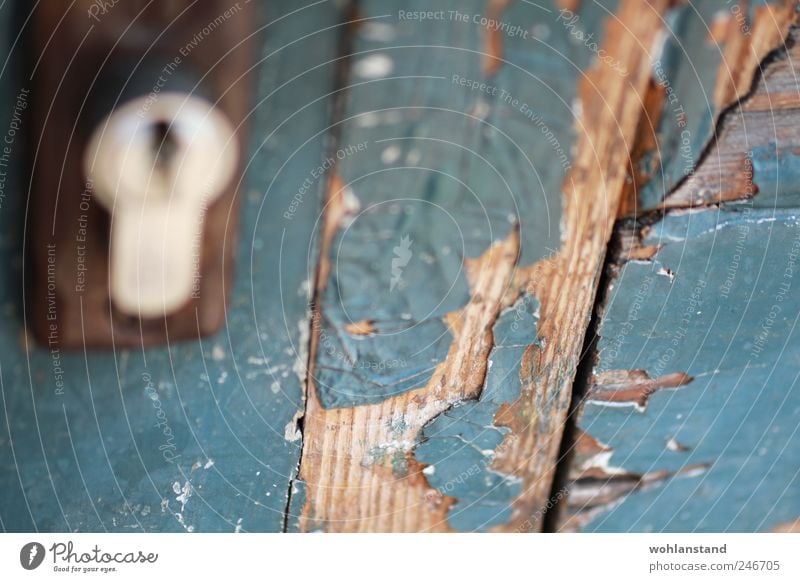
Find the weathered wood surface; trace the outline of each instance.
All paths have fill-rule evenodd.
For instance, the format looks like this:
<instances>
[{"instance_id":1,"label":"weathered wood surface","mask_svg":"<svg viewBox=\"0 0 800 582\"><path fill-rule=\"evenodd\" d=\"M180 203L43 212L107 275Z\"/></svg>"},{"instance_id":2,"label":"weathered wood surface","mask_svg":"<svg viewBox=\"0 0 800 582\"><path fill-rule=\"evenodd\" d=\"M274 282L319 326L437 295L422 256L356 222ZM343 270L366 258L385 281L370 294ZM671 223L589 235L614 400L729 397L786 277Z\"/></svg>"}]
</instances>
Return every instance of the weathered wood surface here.
<instances>
[{"instance_id":1,"label":"weathered wood surface","mask_svg":"<svg viewBox=\"0 0 800 582\"><path fill-rule=\"evenodd\" d=\"M615 259L616 272L603 315L596 385L580 416L579 448L565 529L792 529L798 515L795 488L785 486L797 453L790 440L797 413L780 399L791 398L792 321L775 318L743 385L759 386L758 394L733 388L744 363L741 344L724 351L737 320L750 332L736 335L738 342L760 342L757 327L768 314L796 235L794 180L797 152L788 123L798 102L789 59L773 63L785 73L765 77L770 88L749 98L710 145L716 117L748 88L756 66L786 32L783 3L748 3L761 24L746 36L710 2L696 2L682 22L669 0L543 1L476 0L397 3L365 0L344 14L333 1L303 5L281 0L263 4L263 27L247 181L239 189L243 210L236 278L224 331L208 340L154 349L68 355L34 344L24 332L21 249L27 187L19 142L0 201L0 249L7 272L0 282L0 301L8 322L0 331L0 375L3 410L0 444L0 525L4 530L219 531L537 531L546 511L565 496L554 477L576 373L615 216L661 205L686 206L728 199L727 205L647 217L648 233L626 234L624 250L638 261ZM704 73L693 77L678 62L663 69L684 100L700 107L689 112L693 165L707 148L727 170L704 165L691 177L706 187L684 191L674 132L664 124L665 96L654 90L653 64L673 42L698 43ZM633 147L637 156L656 149L669 184L649 198L627 184ZM745 225L747 248L727 297L709 298L727 279ZM701 277L705 303L683 332L681 318ZM629 348L608 360L617 329L626 329L624 345L646 346L639 360ZM7 120L27 82L3 85ZM658 362L677 332L689 339L664 364ZM774 130L775 140L752 140L745 123ZM796 295L786 292L780 317L797 314ZM397 12L445 11L423 23ZM0 8L9 44L19 27ZM648 301L636 301L636 290L649 276ZM763 434L762 425L772 412L778 432ZM695 34L705 24L722 46ZM721 73L724 60L745 63ZM755 194L747 206L729 200ZM778 263L770 279L757 275Z\"/></svg>"},{"instance_id":2,"label":"weathered wood surface","mask_svg":"<svg viewBox=\"0 0 800 582\"><path fill-rule=\"evenodd\" d=\"M721 3L717 0L693 0L675 3L665 14L665 27L652 54L653 74L648 91L646 112L642 118L634 156L636 166L629 196L625 197L624 214L634 214L664 205L686 206L686 193L674 190L694 174L701 157L715 138L720 115L750 91L753 77L764 58L781 45L795 16L797 0L771 0ZM712 194L707 189L696 188L694 203L707 202ZM741 168L733 168L736 174L741 174Z\"/></svg>"},{"instance_id":3,"label":"weathered wood surface","mask_svg":"<svg viewBox=\"0 0 800 582\"><path fill-rule=\"evenodd\" d=\"M367 148L338 164L329 191L317 298L311 373L300 474L303 530L358 531L537 530L548 501L574 374L613 218L616 213L642 93L649 77L647 53L666 3L582 3L574 19L559 10L559 3L452 2L414 3L407 10L444 10L443 19L407 23L390 2L361 2L359 15L371 20L357 28L345 98L340 148L366 142ZM490 34L478 23L483 16L528 34ZM574 30L604 46L612 61L600 63ZM474 91L460 85L461 77L478 83ZM474 50L478 38L486 50ZM617 9L619 19L605 20Z\"/></svg>"},{"instance_id":4,"label":"weathered wood surface","mask_svg":"<svg viewBox=\"0 0 800 582\"><path fill-rule=\"evenodd\" d=\"M25 320L21 251L27 194L22 133L31 121L25 110L8 167L0 216L3 274L0 278L0 298L4 316L0 337L0 390L2 397L0 440L0 523L6 531L282 531L289 485L296 471L300 448L296 419L303 406L305 346L310 319L304 287L314 271L314 221L319 211L321 184L309 185L300 204L292 205L309 169L322 161L331 105L335 64L329 60L338 47L340 13L330 3L299 6L294 1L272 1L260 21L257 99L253 103L253 126L247 180L238 187L243 209L236 277L224 330L208 339L145 350L90 351L66 354L55 345L40 347L22 333ZM3 71L6 105L21 89L33 86L27 78L11 84ZM7 106L1 127L4 132L12 114ZM3 39L14 40L19 24L6 24L14 31ZM292 221L283 216L292 207Z\"/></svg>"},{"instance_id":5,"label":"weathered wood surface","mask_svg":"<svg viewBox=\"0 0 800 582\"><path fill-rule=\"evenodd\" d=\"M568 509L561 524L564 530L604 531L790 531L800 514L800 448L797 444L798 409L798 317L800 306L797 278L800 253L798 186L798 90L796 74L798 30L793 28L789 48L769 60L750 96L722 117L722 131L691 180L667 198L669 205L701 206L674 210L624 225L602 312L594 377L579 414L579 431L572 467Z\"/></svg>"}]
</instances>

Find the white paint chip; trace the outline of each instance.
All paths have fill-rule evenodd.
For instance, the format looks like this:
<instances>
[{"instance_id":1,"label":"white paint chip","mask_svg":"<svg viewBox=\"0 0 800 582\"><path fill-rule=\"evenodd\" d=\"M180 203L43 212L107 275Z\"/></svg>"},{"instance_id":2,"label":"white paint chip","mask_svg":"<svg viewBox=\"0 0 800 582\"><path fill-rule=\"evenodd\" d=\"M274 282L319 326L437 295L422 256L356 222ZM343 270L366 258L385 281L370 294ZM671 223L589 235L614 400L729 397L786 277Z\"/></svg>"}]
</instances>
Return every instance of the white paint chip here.
<instances>
[{"instance_id":1,"label":"white paint chip","mask_svg":"<svg viewBox=\"0 0 800 582\"><path fill-rule=\"evenodd\" d=\"M302 438L302 434L298 427L298 422L303 414L303 410L298 410L290 421L285 425L284 432L284 437L287 442L296 442Z\"/></svg>"},{"instance_id":2,"label":"white paint chip","mask_svg":"<svg viewBox=\"0 0 800 582\"><path fill-rule=\"evenodd\" d=\"M177 481L173 485L173 490L176 494L176 500L181 504L180 513L182 514L184 510L186 504L191 496L192 496L193 490L191 483L187 480L182 489Z\"/></svg>"},{"instance_id":3,"label":"white paint chip","mask_svg":"<svg viewBox=\"0 0 800 582\"><path fill-rule=\"evenodd\" d=\"M367 40L379 42L385 42L394 40L395 36L395 30L393 26L389 24L377 22L367 22L361 26L361 35Z\"/></svg>"},{"instance_id":4,"label":"white paint chip","mask_svg":"<svg viewBox=\"0 0 800 582\"><path fill-rule=\"evenodd\" d=\"M387 76L393 69L393 61L387 55L379 53L367 56L355 63L353 70L357 76L367 79L377 79Z\"/></svg>"},{"instance_id":5,"label":"white paint chip","mask_svg":"<svg viewBox=\"0 0 800 582\"><path fill-rule=\"evenodd\" d=\"M225 359L225 350L219 345L213 345L212 352L211 356L214 361L221 361Z\"/></svg>"},{"instance_id":6,"label":"white paint chip","mask_svg":"<svg viewBox=\"0 0 800 582\"><path fill-rule=\"evenodd\" d=\"M381 159L383 163L388 165L394 163L401 158L401 150L397 145L393 145L384 149L381 154Z\"/></svg>"}]
</instances>

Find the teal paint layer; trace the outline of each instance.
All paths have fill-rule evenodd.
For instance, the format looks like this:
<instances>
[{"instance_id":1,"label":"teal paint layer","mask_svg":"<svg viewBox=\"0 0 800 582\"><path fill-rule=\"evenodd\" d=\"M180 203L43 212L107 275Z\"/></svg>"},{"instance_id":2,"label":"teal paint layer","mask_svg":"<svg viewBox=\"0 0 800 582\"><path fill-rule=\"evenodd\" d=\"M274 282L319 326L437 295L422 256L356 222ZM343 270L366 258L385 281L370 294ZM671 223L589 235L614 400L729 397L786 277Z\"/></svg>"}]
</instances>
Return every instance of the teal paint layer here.
<instances>
[{"instance_id":1,"label":"teal paint layer","mask_svg":"<svg viewBox=\"0 0 800 582\"><path fill-rule=\"evenodd\" d=\"M490 352L488 369L485 382L479 397L452 407L434 419L424 427L419 442L412 451L416 460L427 465L423 472L431 486L446 496L454 497L458 501L449 509L448 522L455 530L469 532L486 530L509 521L512 509L511 504L521 491L522 483L519 478L493 470L491 466L510 429L494 424L494 417L503 404L510 404L517 400L521 392L520 363L525 353L531 346L530 338L536 336L539 303L535 298L525 295L516 305L502 313L493 327L494 346Z\"/></svg>"},{"instance_id":2,"label":"teal paint layer","mask_svg":"<svg viewBox=\"0 0 800 582\"><path fill-rule=\"evenodd\" d=\"M797 428L800 417L798 371L800 348L797 325L800 311L800 214L796 209L774 210L737 206L670 213L644 236L644 245L663 245L651 262L633 261L626 263L614 285L600 326L599 357L595 372L644 369L652 379L674 372L686 372L694 381L673 390L660 390L651 395L643 411L630 404L586 401L578 425L613 451L605 466L611 475L619 471L631 475L656 474L661 471L678 474L656 481L610 505L585 526L583 531L767 531L800 515L800 489L797 482L800 463ZM689 470L704 465L707 470Z\"/></svg>"},{"instance_id":3,"label":"teal paint layer","mask_svg":"<svg viewBox=\"0 0 800 582\"><path fill-rule=\"evenodd\" d=\"M775 142L755 148L749 153L753 168L753 182L758 192L752 202L753 206L766 207L800 207L800 144L795 143L791 144L781 143L780 147Z\"/></svg>"},{"instance_id":4,"label":"teal paint layer","mask_svg":"<svg viewBox=\"0 0 800 582\"><path fill-rule=\"evenodd\" d=\"M320 344L316 365L318 396L326 409L376 403L427 384L437 366L445 359L452 337L442 318L470 301L464 261L477 257L519 225L521 236L520 262L526 266L557 251L560 245L562 185L569 171L575 132L578 85L596 56L585 44L588 34L601 43L604 19L617 2L584 3L580 13L566 17L552 0L536 4L517 2L495 18L508 25L502 37L504 62L493 76L484 71L486 1L406 2L400 12L393 1L367 1L359 6L363 22L356 32L339 145L344 153L334 166L346 187L349 214L334 238L328 258L332 269L321 299ZM371 321L375 333L367 336L349 333L348 324ZM437 14L426 21L409 15L420 11Z\"/></svg>"},{"instance_id":5,"label":"teal paint layer","mask_svg":"<svg viewBox=\"0 0 800 582\"><path fill-rule=\"evenodd\" d=\"M301 531L300 523L301 519L302 511L306 503L308 490L307 485L303 480L296 478L291 481L290 499L290 503L288 507L288 513L286 517L286 531L290 533L297 533Z\"/></svg>"},{"instance_id":6,"label":"teal paint layer","mask_svg":"<svg viewBox=\"0 0 800 582\"><path fill-rule=\"evenodd\" d=\"M21 229L25 200L21 171L22 152L15 149L15 187L8 186L0 212L1 249L5 274L0 281L0 305L6 318L0 334L0 372L2 399L0 440L0 524L5 531L280 531L302 444L294 422L303 407L306 348L310 323L308 288L316 268L313 225L320 212L321 185L315 184L295 207L291 221L284 217L309 171L323 160L335 65L326 61L337 51L339 13L328 3L302 9L294 2L279 0L268 4L270 26L259 33L261 43L257 95L251 128L251 147L246 184L241 185L242 210L236 278L224 330L208 339L149 350L62 354L35 347L28 353L23 348ZM3 83L6 92L15 83Z\"/></svg>"}]
</instances>

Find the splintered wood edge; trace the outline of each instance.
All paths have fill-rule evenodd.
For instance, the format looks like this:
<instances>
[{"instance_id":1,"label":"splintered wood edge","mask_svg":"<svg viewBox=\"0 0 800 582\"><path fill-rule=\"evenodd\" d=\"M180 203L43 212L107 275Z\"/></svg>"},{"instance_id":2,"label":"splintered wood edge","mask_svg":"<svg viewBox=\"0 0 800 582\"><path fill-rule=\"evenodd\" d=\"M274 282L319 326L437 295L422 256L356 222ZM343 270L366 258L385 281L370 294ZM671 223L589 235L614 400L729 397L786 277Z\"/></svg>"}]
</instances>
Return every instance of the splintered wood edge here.
<instances>
[{"instance_id":1,"label":"splintered wood edge","mask_svg":"<svg viewBox=\"0 0 800 582\"><path fill-rule=\"evenodd\" d=\"M744 136L728 136L722 120L727 116L746 118L749 112L768 111L800 107L800 94L792 82L792 90L773 92L767 90L762 83L756 84L756 79L765 75L764 61L772 52L786 49L791 27L799 21L798 0L784 0L773 5L766 5L756 8L753 25L745 30L732 14L727 14L712 23L709 40L721 46L722 57L717 69L712 101L715 115L712 122L724 130L707 144L707 148L695 162L696 171L667 194L659 208L684 208L746 198L753 195L752 173L745 146L741 152L727 152L725 139L744 141L751 147L770 140L769 128L753 124L748 128L743 122ZM634 160L658 147L657 131L664 103L664 87L652 81L648 88L647 105L638 130L633 155ZM637 190L654 177L645 174L641 168L633 167L631 183L626 186L620 216L635 216L638 212ZM794 81L794 71L781 71L782 74ZM797 54L797 48L793 47L788 54Z\"/></svg>"}]
</instances>

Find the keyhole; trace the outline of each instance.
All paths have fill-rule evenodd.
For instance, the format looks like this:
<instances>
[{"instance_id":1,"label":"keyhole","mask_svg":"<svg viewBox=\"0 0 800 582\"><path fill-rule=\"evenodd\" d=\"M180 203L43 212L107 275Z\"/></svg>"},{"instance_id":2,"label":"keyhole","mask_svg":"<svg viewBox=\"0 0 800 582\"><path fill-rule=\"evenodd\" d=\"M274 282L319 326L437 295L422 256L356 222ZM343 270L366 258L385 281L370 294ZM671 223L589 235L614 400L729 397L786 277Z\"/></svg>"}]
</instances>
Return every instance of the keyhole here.
<instances>
[{"instance_id":1,"label":"keyhole","mask_svg":"<svg viewBox=\"0 0 800 582\"><path fill-rule=\"evenodd\" d=\"M172 186L174 166L173 162L178 148L178 143L175 137L170 121L161 120L154 123L151 130L152 141L151 144L154 162L154 169L155 177L162 186L154 190L164 196L169 197Z\"/></svg>"}]
</instances>

